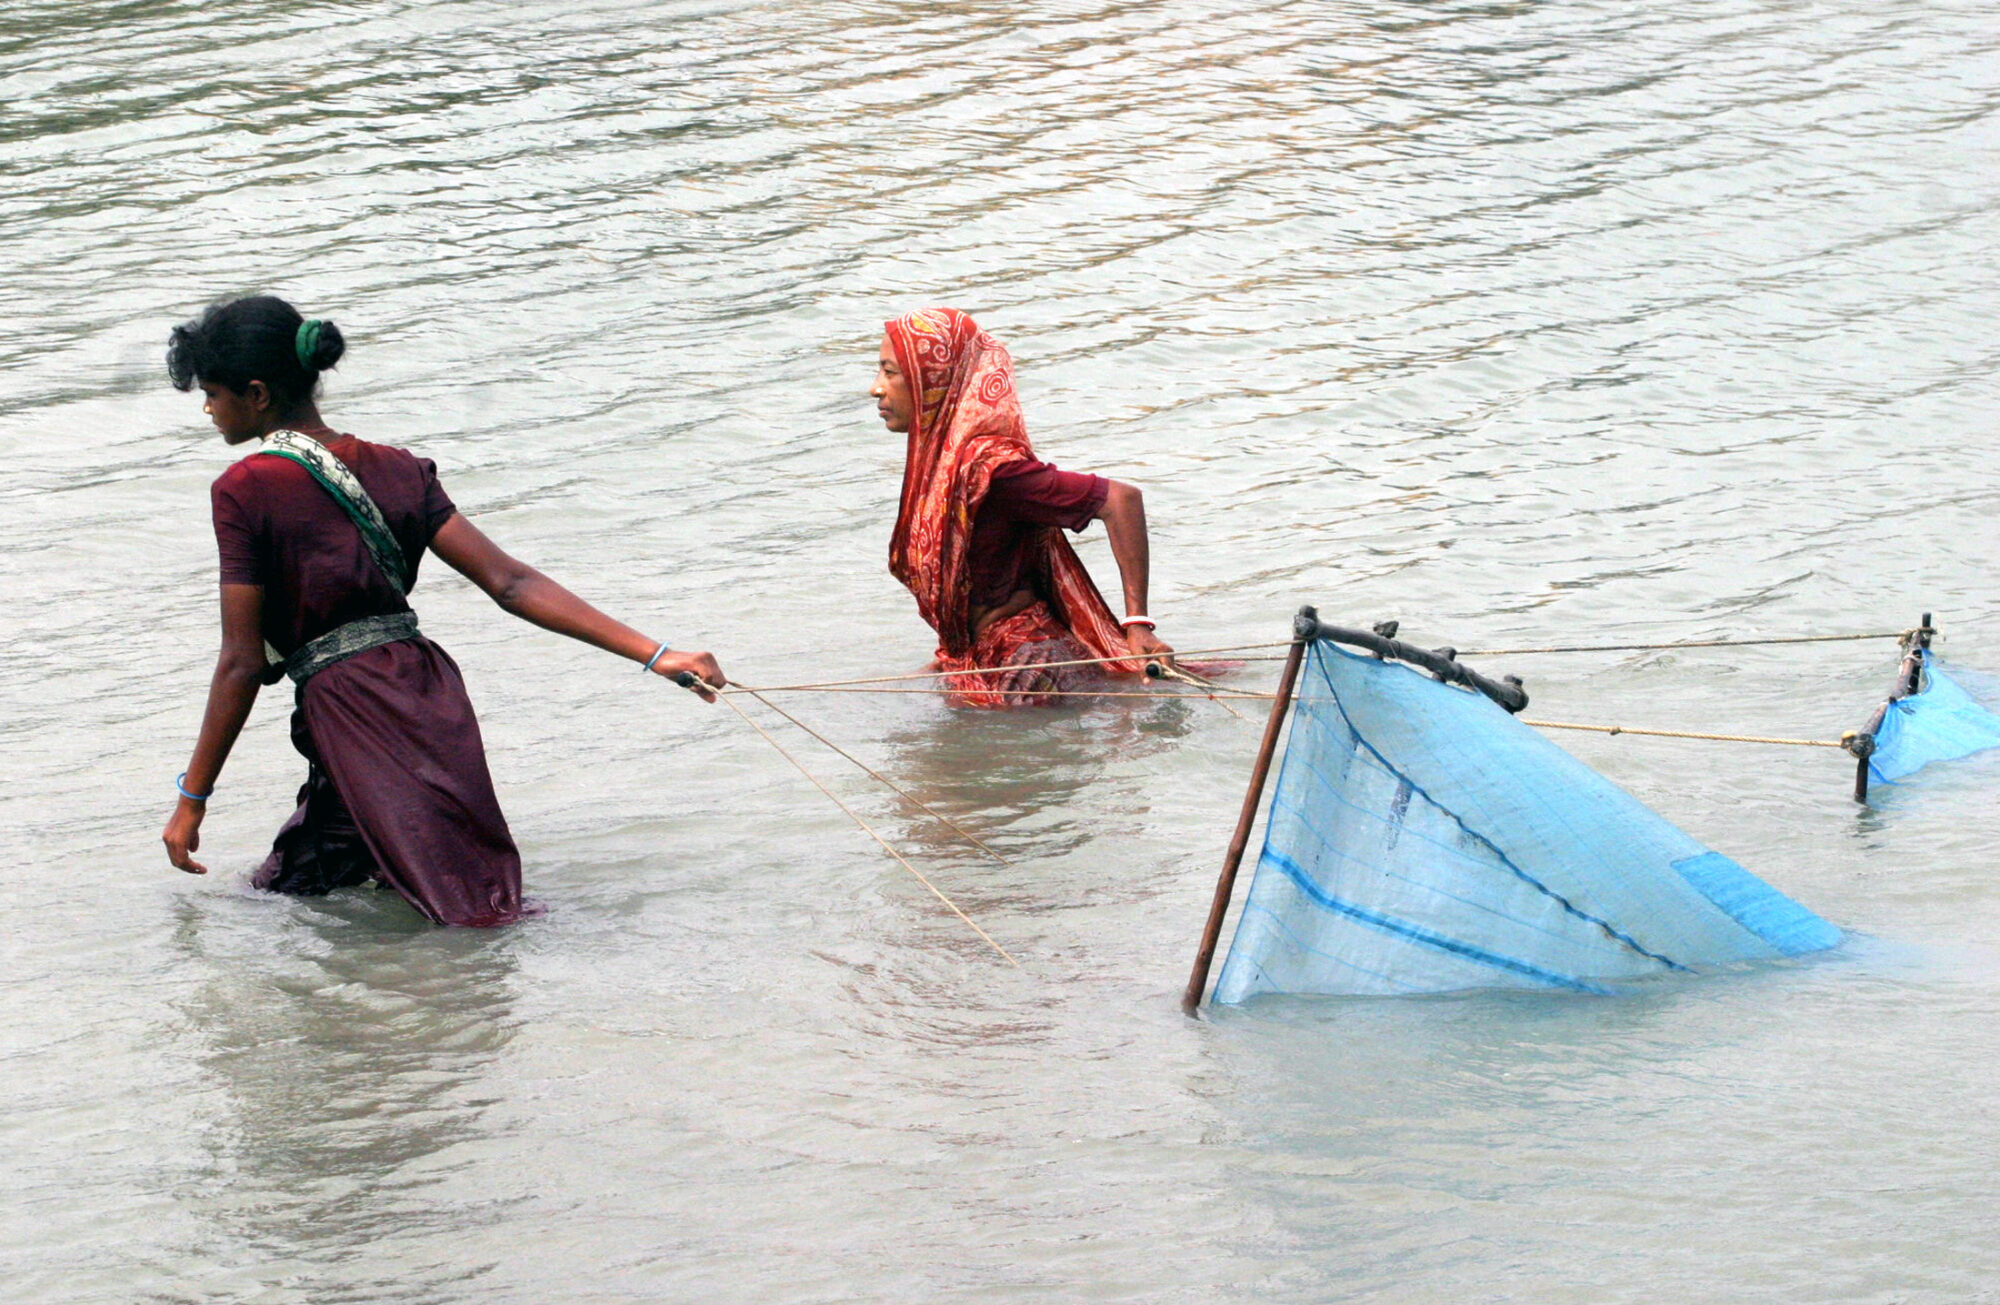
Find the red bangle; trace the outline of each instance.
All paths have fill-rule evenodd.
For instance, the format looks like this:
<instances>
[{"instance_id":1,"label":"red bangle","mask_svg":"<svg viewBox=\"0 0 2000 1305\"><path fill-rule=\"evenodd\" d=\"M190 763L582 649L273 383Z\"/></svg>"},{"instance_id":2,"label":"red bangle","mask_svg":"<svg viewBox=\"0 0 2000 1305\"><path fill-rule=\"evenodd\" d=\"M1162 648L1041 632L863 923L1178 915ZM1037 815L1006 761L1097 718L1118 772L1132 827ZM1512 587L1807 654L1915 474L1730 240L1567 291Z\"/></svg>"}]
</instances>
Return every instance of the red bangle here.
<instances>
[{"instance_id":1,"label":"red bangle","mask_svg":"<svg viewBox=\"0 0 2000 1305\"><path fill-rule=\"evenodd\" d=\"M1156 624L1150 617L1143 615L1129 616L1120 622L1121 629L1137 625L1142 625L1150 630L1156 630Z\"/></svg>"}]
</instances>

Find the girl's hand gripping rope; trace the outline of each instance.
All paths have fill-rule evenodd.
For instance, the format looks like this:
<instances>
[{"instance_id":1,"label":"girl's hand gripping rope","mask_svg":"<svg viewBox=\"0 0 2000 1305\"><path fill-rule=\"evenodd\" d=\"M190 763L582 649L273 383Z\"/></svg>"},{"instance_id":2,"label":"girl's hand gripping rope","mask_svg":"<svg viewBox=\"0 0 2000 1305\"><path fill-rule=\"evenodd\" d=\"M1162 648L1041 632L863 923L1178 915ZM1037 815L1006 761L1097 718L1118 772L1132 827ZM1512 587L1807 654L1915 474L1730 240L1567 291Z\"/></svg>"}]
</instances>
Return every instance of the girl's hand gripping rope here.
<instances>
[{"instance_id":1,"label":"girl's hand gripping rope","mask_svg":"<svg viewBox=\"0 0 2000 1305\"><path fill-rule=\"evenodd\" d=\"M690 671L685 671L672 676L675 684L700 694L705 700L713 702L717 700L715 695L721 692L727 683L711 683L703 680Z\"/></svg>"},{"instance_id":2,"label":"girl's hand gripping rope","mask_svg":"<svg viewBox=\"0 0 2000 1305\"><path fill-rule=\"evenodd\" d=\"M715 658L707 652L676 653L669 652L660 655L652 665L653 672L665 676L681 686L690 689L705 701L717 702L715 690L729 683Z\"/></svg>"}]
</instances>

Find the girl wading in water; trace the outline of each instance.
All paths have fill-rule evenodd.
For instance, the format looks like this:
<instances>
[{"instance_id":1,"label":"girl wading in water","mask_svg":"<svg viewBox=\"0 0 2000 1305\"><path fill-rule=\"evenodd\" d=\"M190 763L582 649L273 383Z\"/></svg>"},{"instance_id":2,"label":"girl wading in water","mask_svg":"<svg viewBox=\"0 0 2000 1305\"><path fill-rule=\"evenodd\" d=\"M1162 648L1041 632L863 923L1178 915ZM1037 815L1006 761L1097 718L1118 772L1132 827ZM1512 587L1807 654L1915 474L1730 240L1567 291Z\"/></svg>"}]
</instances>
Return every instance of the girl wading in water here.
<instances>
[{"instance_id":1,"label":"girl wading in water","mask_svg":"<svg viewBox=\"0 0 2000 1305\"><path fill-rule=\"evenodd\" d=\"M170 379L182 391L201 386L207 412L228 445L264 442L213 482L212 508L221 561L222 644L201 729L163 838L171 863L190 873L207 873L193 858L207 801L262 684L287 674L298 684L291 738L310 765L299 803L253 880L262 889L312 895L378 878L434 923L475 926L503 925L524 915L519 856L493 791L477 723L455 661L421 634L405 597L427 547L516 616L630 659L660 676L690 672L711 685L725 682L710 654L678 652L608 617L537 571L507 555L456 511L428 459L338 433L323 423L314 401L320 375L343 356L343 338L331 321L307 320L281 299L260 295L223 304L172 332L167 357Z\"/></svg>"},{"instance_id":2,"label":"girl wading in water","mask_svg":"<svg viewBox=\"0 0 2000 1305\"><path fill-rule=\"evenodd\" d=\"M1149 552L1142 496L1134 486L1087 474L1063 472L1037 459L1029 443L1007 351L966 314L949 308L927 308L886 323L872 395L887 429L908 436L899 514L890 545L889 570L909 589L940 640L933 669L944 671L955 701L975 707L1047 705L1051 694L1086 689L1104 673L1139 673L1147 660L1170 658L1173 650L1157 637L1147 611ZM1102 519L1122 580L1127 615L1122 621L1112 613L1061 530L1079 531ZM1096 658L1116 659L1101 667L1048 665Z\"/></svg>"}]
</instances>

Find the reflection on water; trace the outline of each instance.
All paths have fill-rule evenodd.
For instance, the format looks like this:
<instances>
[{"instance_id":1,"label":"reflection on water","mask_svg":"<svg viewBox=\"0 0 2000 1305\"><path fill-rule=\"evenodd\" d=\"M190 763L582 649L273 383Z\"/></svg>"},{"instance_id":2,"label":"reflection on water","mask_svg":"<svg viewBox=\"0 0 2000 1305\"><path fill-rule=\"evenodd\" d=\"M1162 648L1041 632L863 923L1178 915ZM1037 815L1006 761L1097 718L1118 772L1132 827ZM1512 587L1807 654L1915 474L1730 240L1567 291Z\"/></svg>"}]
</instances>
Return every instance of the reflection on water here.
<instances>
[{"instance_id":1,"label":"reflection on water","mask_svg":"<svg viewBox=\"0 0 2000 1305\"><path fill-rule=\"evenodd\" d=\"M391 893L362 889L293 903L275 929L268 915L249 929L191 899L179 902L173 942L184 968L208 977L177 998L203 1071L224 1087L231 1109L207 1131L214 1172L227 1178L216 1245L282 1253L324 1270L352 1257L354 1250L393 1237L443 1235L487 1215L486 1201L439 1200L440 1183L476 1164L477 1143L491 1131L484 1114L495 1089L484 1080L516 1033L514 938L506 933L432 929ZM458 1259L429 1284L403 1280L396 1289L413 1295L476 1279L491 1264Z\"/></svg>"},{"instance_id":2,"label":"reflection on water","mask_svg":"<svg viewBox=\"0 0 2000 1305\"><path fill-rule=\"evenodd\" d=\"M1102 803L1106 755L1138 759L1158 755L1190 732L1188 705L1163 693L1158 703L1100 700L1014 713L949 708L933 698L915 719L885 736L883 773L912 796L953 820L1000 857L1004 866L941 822L879 792L875 803L892 816L875 827L943 893L1008 952L1028 956L1028 976L1006 975L987 1007L966 991L962 970L939 971L934 958L943 953L980 968L1007 964L935 898L900 881L905 872L884 855L878 872L904 907L885 927L885 957L855 963L823 950L822 959L844 970L843 986L855 1001L850 1024L861 1035L991 1047L1046 1045L1056 1031L1035 1000L1025 1021L1014 1004L1020 992L1047 982L1045 955L1062 920L1123 903L1146 891L1142 878L1087 854L1102 831L1078 805L1089 789Z\"/></svg>"},{"instance_id":3,"label":"reflection on water","mask_svg":"<svg viewBox=\"0 0 2000 1305\"><path fill-rule=\"evenodd\" d=\"M1186 739L1194 718L1191 706L1171 691L1161 691L1156 702L1096 698L1032 711L1004 712L943 708L886 735L883 742L895 761L888 775L921 799L958 819L977 818L1005 845L1019 837L1023 854L1055 858L1075 848L1084 836L1066 818L1078 793L1101 780L1107 757L1144 758ZM950 831L927 821L909 831L929 844Z\"/></svg>"}]
</instances>

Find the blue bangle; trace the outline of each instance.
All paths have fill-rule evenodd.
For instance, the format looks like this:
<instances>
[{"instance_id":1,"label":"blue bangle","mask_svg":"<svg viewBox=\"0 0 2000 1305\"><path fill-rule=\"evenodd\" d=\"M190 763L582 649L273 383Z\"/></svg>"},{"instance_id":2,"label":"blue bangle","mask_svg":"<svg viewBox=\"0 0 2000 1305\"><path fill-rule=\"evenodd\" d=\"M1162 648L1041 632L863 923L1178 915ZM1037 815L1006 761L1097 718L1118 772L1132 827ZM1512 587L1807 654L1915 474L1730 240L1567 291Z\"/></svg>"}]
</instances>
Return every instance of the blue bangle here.
<instances>
[{"instance_id":1,"label":"blue bangle","mask_svg":"<svg viewBox=\"0 0 2000 1305\"><path fill-rule=\"evenodd\" d=\"M195 802L204 803L213 796L213 792L207 795L199 795L189 792L184 783L187 772L183 771L176 779L175 785L181 796Z\"/></svg>"},{"instance_id":2,"label":"blue bangle","mask_svg":"<svg viewBox=\"0 0 2000 1305\"><path fill-rule=\"evenodd\" d=\"M662 643L645 663L641 672L651 672L655 664L662 655L671 650L668 644Z\"/></svg>"}]
</instances>

